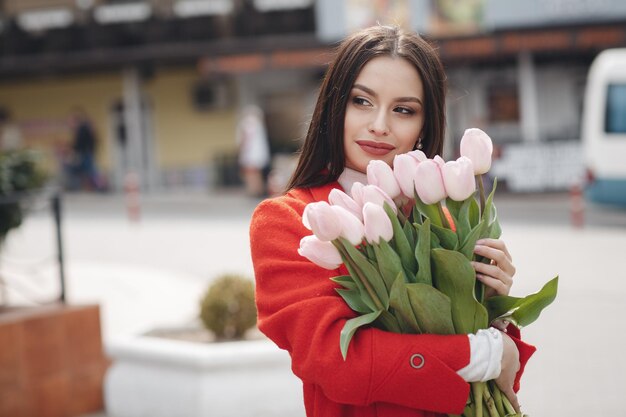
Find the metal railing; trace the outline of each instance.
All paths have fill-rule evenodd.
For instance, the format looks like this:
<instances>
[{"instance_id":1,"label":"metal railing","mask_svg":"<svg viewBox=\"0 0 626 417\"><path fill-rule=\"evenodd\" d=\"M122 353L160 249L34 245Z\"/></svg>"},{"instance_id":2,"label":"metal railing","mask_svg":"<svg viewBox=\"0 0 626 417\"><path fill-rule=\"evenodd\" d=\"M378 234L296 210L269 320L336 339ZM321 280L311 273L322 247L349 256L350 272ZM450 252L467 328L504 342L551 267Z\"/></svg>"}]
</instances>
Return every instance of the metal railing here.
<instances>
[{"instance_id":1,"label":"metal railing","mask_svg":"<svg viewBox=\"0 0 626 417\"><path fill-rule=\"evenodd\" d=\"M57 302L66 303L66 292L65 267L62 232L62 190L58 187L51 186L40 189L23 192L14 193L0 197L0 205L19 204L23 214L22 223L36 202L45 202L50 208L55 230L54 237L56 249L55 259L58 265L58 278L60 286L58 297L50 301ZM0 276L0 284L5 285L9 285L5 282L2 282L2 278Z\"/></svg>"}]
</instances>

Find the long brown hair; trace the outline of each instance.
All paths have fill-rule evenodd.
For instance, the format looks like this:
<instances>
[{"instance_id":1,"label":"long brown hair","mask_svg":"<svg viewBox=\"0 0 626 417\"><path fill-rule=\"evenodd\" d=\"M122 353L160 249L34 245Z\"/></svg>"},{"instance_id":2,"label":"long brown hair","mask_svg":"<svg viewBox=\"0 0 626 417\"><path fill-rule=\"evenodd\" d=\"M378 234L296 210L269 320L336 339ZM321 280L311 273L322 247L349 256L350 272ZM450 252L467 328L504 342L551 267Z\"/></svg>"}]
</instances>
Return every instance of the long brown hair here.
<instances>
[{"instance_id":1,"label":"long brown hair","mask_svg":"<svg viewBox=\"0 0 626 417\"><path fill-rule=\"evenodd\" d=\"M343 171L345 166L345 158L343 142L345 112L351 89L362 68L373 58L387 56L404 58L416 68L424 87L424 104L425 118L422 136L423 150L428 157L441 154L445 130L445 102L446 76L437 53L431 45L415 33L405 31L397 27L381 26L374 26L355 33L346 39L339 45L334 61L330 64L323 81L309 128L302 148L297 166L287 186L287 190L297 187L312 187L335 181Z\"/></svg>"}]
</instances>

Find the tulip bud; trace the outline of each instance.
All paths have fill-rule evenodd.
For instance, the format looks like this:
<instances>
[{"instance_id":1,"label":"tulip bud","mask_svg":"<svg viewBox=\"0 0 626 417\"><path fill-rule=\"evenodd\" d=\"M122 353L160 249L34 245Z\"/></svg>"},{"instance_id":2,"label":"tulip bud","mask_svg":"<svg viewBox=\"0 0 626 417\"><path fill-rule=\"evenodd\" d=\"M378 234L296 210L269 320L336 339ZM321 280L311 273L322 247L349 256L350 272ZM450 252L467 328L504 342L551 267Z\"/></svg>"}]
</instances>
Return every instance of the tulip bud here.
<instances>
[{"instance_id":1,"label":"tulip bud","mask_svg":"<svg viewBox=\"0 0 626 417\"><path fill-rule=\"evenodd\" d=\"M410 198L414 198L415 188L415 175L417 167L419 163L417 160L408 154L400 154L395 156L393 164L393 170L394 174L403 194Z\"/></svg>"},{"instance_id":2,"label":"tulip bud","mask_svg":"<svg viewBox=\"0 0 626 417\"><path fill-rule=\"evenodd\" d=\"M335 212L327 202L321 201L308 204L304 209L303 218L303 225L310 230L322 241L331 241L339 237L341 233L341 223Z\"/></svg>"},{"instance_id":3,"label":"tulip bud","mask_svg":"<svg viewBox=\"0 0 626 417\"><path fill-rule=\"evenodd\" d=\"M336 188L331 190L328 199L330 204L334 206L338 206L342 207L347 210L354 215L362 222L362 210L360 205L353 199L344 192Z\"/></svg>"},{"instance_id":4,"label":"tulip bud","mask_svg":"<svg viewBox=\"0 0 626 417\"><path fill-rule=\"evenodd\" d=\"M399 196L401 192L400 188L391 168L387 163L381 160L371 160L367 167L367 175L368 183L379 187L393 199Z\"/></svg>"},{"instance_id":5,"label":"tulip bud","mask_svg":"<svg viewBox=\"0 0 626 417\"><path fill-rule=\"evenodd\" d=\"M397 209L396 205L392 199L380 188L374 185L368 185L363 187L362 192L362 207L368 202L378 205L383 208L385 202L388 203L395 213L397 213Z\"/></svg>"},{"instance_id":6,"label":"tulip bud","mask_svg":"<svg viewBox=\"0 0 626 417\"><path fill-rule=\"evenodd\" d=\"M433 159L434 163L435 162L441 167L445 164L445 160L438 155L436 155Z\"/></svg>"},{"instance_id":7,"label":"tulip bud","mask_svg":"<svg viewBox=\"0 0 626 417\"><path fill-rule=\"evenodd\" d=\"M415 188L420 199L426 204L434 204L446 198L447 194L444 184L440 165L435 160L429 159L418 165L415 176Z\"/></svg>"},{"instance_id":8,"label":"tulip bud","mask_svg":"<svg viewBox=\"0 0 626 417\"><path fill-rule=\"evenodd\" d=\"M391 221L383 208L379 205L370 202L366 202L363 208L363 212L365 225L365 237L368 242L378 244L381 238L382 239L388 242L393 238L393 229Z\"/></svg>"},{"instance_id":9,"label":"tulip bud","mask_svg":"<svg viewBox=\"0 0 626 417\"><path fill-rule=\"evenodd\" d=\"M354 200L361 209L362 211L363 201L363 192L365 185L359 182L355 182L352 186L350 193L350 194Z\"/></svg>"},{"instance_id":10,"label":"tulip bud","mask_svg":"<svg viewBox=\"0 0 626 417\"><path fill-rule=\"evenodd\" d=\"M420 150L414 150L407 153L407 155L408 155L415 159L418 163L421 162L426 161L424 160L428 159L424 152Z\"/></svg>"},{"instance_id":11,"label":"tulip bud","mask_svg":"<svg viewBox=\"0 0 626 417\"><path fill-rule=\"evenodd\" d=\"M480 129L474 128L466 130L460 142L460 151L461 155L467 157L472 161L474 170L474 175L479 175L488 172L491 166L492 158L493 146L491 138L486 133Z\"/></svg>"},{"instance_id":12,"label":"tulip bud","mask_svg":"<svg viewBox=\"0 0 626 417\"><path fill-rule=\"evenodd\" d=\"M474 170L472 162L469 158L463 156L454 161L450 161L446 163L442 169L442 173L446 190L450 199L457 201L462 201L468 198L475 192L476 186L474 175Z\"/></svg>"},{"instance_id":13,"label":"tulip bud","mask_svg":"<svg viewBox=\"0 0 626 417\"><path fill-rule=\"evenodd\" d=\"M337 269L342 263L341 257L336 247L330 242L323 242L313 235L302 237L298 251L301 256L305 257L320 267L331 270Z\"/></svg>"},{"instance_id":14,"label":"tulip bud","mask_svg":"<svg viewBox=\"0 0 626 417\"><path fill-rule=\"evenodd\" d=\"M364 232L364 225L359 219L347 210L340 206L331 206L337 216L342 227L342 230L340 236L345 238L353 245L358 245L362 243Z\"/></svg>"}]
</instances>

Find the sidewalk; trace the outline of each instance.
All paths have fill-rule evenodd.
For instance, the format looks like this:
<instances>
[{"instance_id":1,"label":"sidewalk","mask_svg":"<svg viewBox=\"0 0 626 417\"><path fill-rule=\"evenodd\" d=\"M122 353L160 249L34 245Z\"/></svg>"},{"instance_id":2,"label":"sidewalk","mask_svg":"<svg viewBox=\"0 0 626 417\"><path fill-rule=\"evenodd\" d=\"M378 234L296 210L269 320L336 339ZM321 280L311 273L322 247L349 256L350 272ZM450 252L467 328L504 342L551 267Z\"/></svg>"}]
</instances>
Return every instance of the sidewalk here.
<instances>
[{"instance_id":1,"label":"sidewalk","mask_svg":"<svg viewBox=\"0 0 626 417\"><path fill-rule=\"evenodd\" d=\"M565 415L579 417L590 415L622 415L622 395L626 390L626 358L621 351L626 342L621 321L623 301L626 297L626 262L622 254L626 244L626 212L597 210L589 213L590 221L604 220L580 230L569 227L567 195L542 196L502 196L497 203L507 244L517 267L516 282L511 295L525 295L538 290L542 284L557 274L561 276L558 300L545 311L540 320L524 331L525 340L540 347L525 372L520 400L529 415ZM123 196L93 195L70 195L64 200L66 209L63 230L66 251L68 299L70 303L97 302L101 304L104 340L145 331L151 328L187 324L196 319L198 299L213 278L226 271L253 276L247 239L249 218L257 202L238 194L173 194L142 197L142 219L136 224L126 218ZM10 296L42 300L58 291L52 223L49 214L42 212L27 219L24 225L10 234L0 264L3 273L23 290Z\"/></svg>"}]
</instances>

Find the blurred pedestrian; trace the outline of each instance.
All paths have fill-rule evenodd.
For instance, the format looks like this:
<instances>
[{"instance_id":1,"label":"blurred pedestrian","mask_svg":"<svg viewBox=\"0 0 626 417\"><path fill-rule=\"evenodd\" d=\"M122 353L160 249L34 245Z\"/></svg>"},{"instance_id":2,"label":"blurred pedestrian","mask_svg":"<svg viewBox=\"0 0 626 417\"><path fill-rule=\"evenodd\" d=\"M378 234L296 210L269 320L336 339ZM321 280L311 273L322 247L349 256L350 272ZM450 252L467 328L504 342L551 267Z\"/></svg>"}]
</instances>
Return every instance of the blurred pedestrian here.
<instances>
[{"instance_id":1,"label":"blurred pedestrian","mask_svg":"<svg viewBox=\"0 0 626 417\"><path fill-rule=\"evenodd\" d=\"M270 152L265 124L263 111L258 106L252 105L248 105L243 108L240 119L237 126L236 137L239 151L238 160L241 175L243 178L247 194L256 197L262 197L266 195L266 184L264 176L264 170L270 165Z\"/></svg>"},{"instance_id":2,"label":"blurred pedestrian","mask_svg":"<svg viewBox=\"0 0 626 417\"><path fill-rule=\"evenodd\" d=\"M85 111L81 108L76 108L73 113L71 122L73 129L73 134L71 148L71 158L69 168L69 180L68 189L98 190L102 188L96 167L95 160L95 153L98 145L96 134L90 119Z\"/></svg>"}]
</instances>

